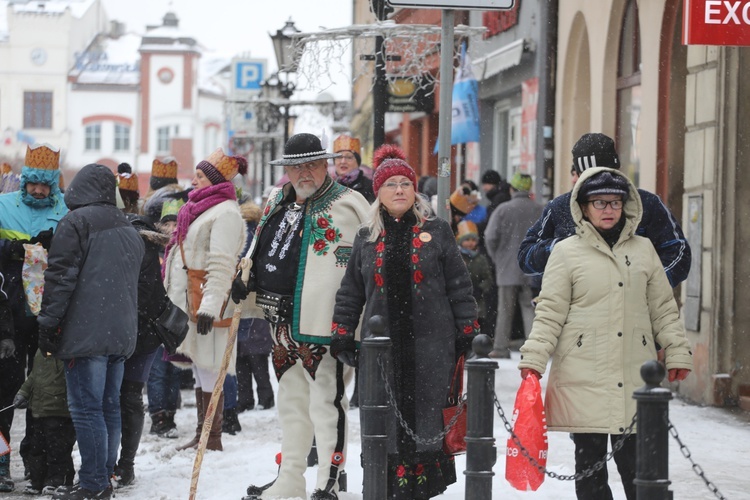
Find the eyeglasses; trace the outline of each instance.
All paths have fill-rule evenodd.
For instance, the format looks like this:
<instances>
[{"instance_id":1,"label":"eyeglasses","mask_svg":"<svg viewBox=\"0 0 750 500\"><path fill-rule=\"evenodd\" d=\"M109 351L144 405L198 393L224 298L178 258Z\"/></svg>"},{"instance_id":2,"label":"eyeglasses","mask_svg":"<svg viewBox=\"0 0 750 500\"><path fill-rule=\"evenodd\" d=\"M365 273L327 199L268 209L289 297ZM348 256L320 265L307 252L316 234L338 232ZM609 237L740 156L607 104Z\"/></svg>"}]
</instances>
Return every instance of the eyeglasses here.
<instances>
[{"instance_id":1,"label":"eyeglasses","mask_svg":"<svg viewBox=\"0 0 750 500\"><path fill-rule=\"evenodd\" d=\"M348 154L343 154L339 157L335 158L335 161L340 160L344 160L353 161L356 159L354 155Z\"/></svg>"},{"instance_id":2,"label":"eyeglasses","mask_svg":"<svg viewBox=\"0 0 750 500\"><path fill-rule=\"evenodd\" d=\"M412 189L414 185L411 181L403 181L401 182L389 182L382 185L382 188L388 191L394 191L398 188L404 191Z\"/></svg>"},{"instance_id":3,"label":"eyeglasses","mask_svg":"<svg viewBox=\"0 0 750 500\"><path fill-rule=\"evenodd\" d=\"M284 167L288 173L293 173L298 174L305 170L309 172L317 171L324 164L319 162L310 162L297 165L288 165Z\"/></svg>"},{"instance_id":4,"label":"eyeglasses","mask_svg":"<svg viewBox=\"0 0 750 500\"><path fill-rule=\"evenodd\" d=\"M604 210L608 205L614 210L621 210L623 207L623 200L604 201L606 200L593 200L586 202L592 205L595 209L600 210Z\"/></svg>"}]
</instances>

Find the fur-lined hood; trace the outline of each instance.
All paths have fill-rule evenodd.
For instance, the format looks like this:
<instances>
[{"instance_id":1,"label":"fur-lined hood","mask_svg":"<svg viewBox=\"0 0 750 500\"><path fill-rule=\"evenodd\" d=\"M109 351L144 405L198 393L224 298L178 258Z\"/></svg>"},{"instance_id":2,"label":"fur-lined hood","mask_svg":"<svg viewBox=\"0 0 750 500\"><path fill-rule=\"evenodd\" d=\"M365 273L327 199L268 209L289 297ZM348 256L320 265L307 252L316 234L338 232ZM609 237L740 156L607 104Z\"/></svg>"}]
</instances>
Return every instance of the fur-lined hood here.
<instances>
[{"instance_id":1,"label":"fur-lined hood","mask_svg":"<svg viewBox=\"0 0 750 500\"><path fill-rule=\"evenodd\" d=\"M169 241L170 236L159 231L151 222L147 216L128 214L128 219L138 232L138 233L144 241L144 243L151 243L161 248L167 247L166 246Z\"/></svg>"},{"instance_id":2,"label":"fur-lined hood","mask_svg":"<svg viewBox=\"0 0 750 500\"><path fill-rule=\"evenodd\" d=\"M261 208L256 204L250 200L248 200L240 205L240 209L242 217L244 221L253 223L257 224L260 220L262 213Z\"/></svg>"}]
</instances>

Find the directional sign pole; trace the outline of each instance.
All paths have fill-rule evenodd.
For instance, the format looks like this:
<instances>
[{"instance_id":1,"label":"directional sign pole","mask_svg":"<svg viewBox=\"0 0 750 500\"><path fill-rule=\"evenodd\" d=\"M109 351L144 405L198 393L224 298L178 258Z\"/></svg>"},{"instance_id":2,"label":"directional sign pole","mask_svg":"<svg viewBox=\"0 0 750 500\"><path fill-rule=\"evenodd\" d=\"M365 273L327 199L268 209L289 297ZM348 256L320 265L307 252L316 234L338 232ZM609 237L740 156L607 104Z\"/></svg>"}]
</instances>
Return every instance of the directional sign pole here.
<instances>
[{"instance_id":1,"label":"directional sign pole","mask_svg":"<svg viewBox=\"0 0 750 500\"><path fill-rule=\"evenodd\" d=\"M454 40L454 10L442 10L441 50L440 69L439 114L438 174L438 215L450 222L450 211L446 204L450 194L451 160L451 128L452 106Z\"/></svg>"}]
</instances>

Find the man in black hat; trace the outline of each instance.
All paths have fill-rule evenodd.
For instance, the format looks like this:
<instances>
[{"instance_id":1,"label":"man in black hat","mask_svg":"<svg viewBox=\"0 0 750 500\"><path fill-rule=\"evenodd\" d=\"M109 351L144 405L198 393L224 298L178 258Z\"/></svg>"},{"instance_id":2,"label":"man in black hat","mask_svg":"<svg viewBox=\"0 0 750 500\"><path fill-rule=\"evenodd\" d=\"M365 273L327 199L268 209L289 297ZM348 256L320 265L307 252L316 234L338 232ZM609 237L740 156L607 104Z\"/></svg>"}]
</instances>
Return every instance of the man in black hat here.
<instances>
[{"instance_id":1,"label":"man in black hat","mask_svg":"<svg viewBox=\"0 0 750 500\"><path fill-rule=\"evenodd\" d=\"M306 497L305 471L307 467L307 456L314 437L320 459L313 500L337 499L339 474L344 468L346 453L348 400L344 391L354 371L330 355L331 323L336 292L344 274L357 230L367 217L369 204L362 195L332 180L327 171L327 160L341 155L327 153L316 135L296 134L286 142L283 158L270 163L283 166L290 181L270 194L255 236L246 256L252 261L250 280L245 284L238 277L233 285L232 296L236 303L247 297L250 290L256 294L250 297L265 312L265 318L272 324L274 366L279 385L277 404L282 431L282 458L277 479L264 486L249 486L245 500Z\"/></svg>"},{"instance_id":2,"label":"man in black hat","mask_svg":"<svg viewBox=\"0 0 750 500\"><path fill-rule=\"evenodd\" d=\"M635 234L650 239L661 260L670 283L674 287L686 279L690 269L691 259L691 250L678 222L669 210L656 195L642 189L637 189L643 203L643 216ZM519 265L524 273L534 276L541 276L553 247L557 242L574 234L576 229L570 210L570 191L555 198L547 204L540 218L527 232L518 252ZM578 140L572 149L573 163L571 173L574 183L583 171L595 167L607 167L619 169L620 164L614 141L609 137L600 133L586 133Z\"/></svg>"},{"instance_id":3,"label":"man in black hat","mask_svg":"<svg viewBox=\"0 0 750 500\"><path fill-rule=\"evenodd\" d=\"M494 210L498 206L502 203L511 200L510 189L510 185L501 176L496 170L488 170L482 175L481 182L485 198L490 202L487 208L487 217L489 218Z\"/></svg>"}]
</instances>

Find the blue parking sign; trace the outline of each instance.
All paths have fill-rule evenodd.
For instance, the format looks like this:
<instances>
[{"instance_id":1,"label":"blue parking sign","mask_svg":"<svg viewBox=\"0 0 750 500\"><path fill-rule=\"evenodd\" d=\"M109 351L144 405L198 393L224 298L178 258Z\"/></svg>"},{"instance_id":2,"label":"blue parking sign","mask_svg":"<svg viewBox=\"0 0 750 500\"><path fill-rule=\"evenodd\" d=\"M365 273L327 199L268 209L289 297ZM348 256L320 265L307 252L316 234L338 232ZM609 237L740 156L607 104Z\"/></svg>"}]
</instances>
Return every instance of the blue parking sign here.
<instances>
[{"instance_id":1,"label":"blue parking sign","mask_svg":"<svg viewBox=\"0 0 750 500\"><path fill-rule=\"evenodd\" d=\"M259 61L235 61L235 88L239 90L261 90L261 84L265 78L264 73L265 66L263 62Z\"/></svg>"}]
</instances>

